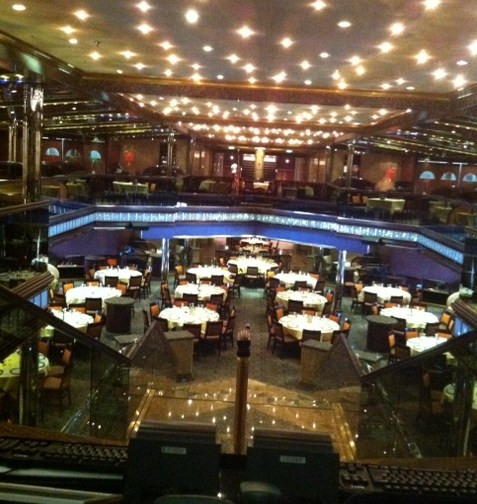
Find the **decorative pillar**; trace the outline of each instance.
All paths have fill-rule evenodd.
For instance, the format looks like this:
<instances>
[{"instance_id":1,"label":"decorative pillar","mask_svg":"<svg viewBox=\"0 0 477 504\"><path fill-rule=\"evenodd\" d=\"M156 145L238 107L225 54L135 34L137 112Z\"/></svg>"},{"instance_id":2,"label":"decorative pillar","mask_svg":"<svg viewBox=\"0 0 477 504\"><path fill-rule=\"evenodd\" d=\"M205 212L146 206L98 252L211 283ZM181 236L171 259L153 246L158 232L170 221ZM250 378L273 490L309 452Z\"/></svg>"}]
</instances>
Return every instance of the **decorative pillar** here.
<instances>
[{"instance_id":1,"label":"decorative pillar","mask_svg":"<svg viewBox=\"0 0 477 504\"><path fill-rule=\"evenodd\" d=\"M43 89L39 84L29 85L25 84L24 89L24 95L23 110L24 114L23 121L22 155L23 169L23 197L26 202L36 201L39 197L41 192L41 173L40 169L41 151L41 137L43 118L43 98L44 94Z\"/></svg>"},{"instance_id":2,"label":"decorative pillar","mask_svg":"<svg viewBox=\"0 0 477 504\"><path fill-rule=\"evenodd\" d=\"M263 180L264 178L264 164L265 150L262 148L257 148L255 152L254 180Z\"/></svg>"},{"instance_id":3,"label":"decorative pillar","mask_svg":"<svg viewBox=\"0 0 477 504\"><path fill-rule=\"evenodd\" d=\"M166 282L168 281L169 267L170 245L170 240L163 237L161 247L162 247L161 266L161 279Z\"/></svg>"},{"instance_id":4,"label":"decorative pillar","mask_svg":"<svg viewBox=\"0 0 477 504\"><path fill-rule=\"evenodd\" d=\"M167 147L167 172L168 176L172 176L173 172L174 154L174 150L175 138L173 133L168 134Z\"/></svg>"},{"instance_id":5,"label":"decorative pillar","mask_svg":"<svg viewBox=\"0 0 477 504\"><path fill-rule=\"evenodd\" d=\"M341 310L341 302L343 294L344 285L345 269L346 258L347 254L346 250L339 250L338 255L338 261L336 273L335 283L334 310Z\"/></svg>"},{"instance_id":6,"label":"decorative pillar","mask_svg":"<svg viewBox=\"0 0 477 504\"><path fill-rule=\"evenodd\" d=\"M38 365L38 341L37 337L28 338L21 346L20 363L20 384L18 392L18 424L36 427L39 410L39 388Z\"/></svg>"},{"instance_id":7,"label":"decorative pillar","mask_svg":"<svg viewBox=\"0 0 477 504\"><path fill-rule=\"evenodd\" d=\"M348 143L348 151L345 177L346 175L346 187L349 188L351 187L351 182L352 172L354 161L354 154L355 148L354 143L350 143L349 145Z\"/></svg>"},{"instance_id":8,"label":"decorative pillar","mask_svg":"<svg viewBox=\"0 0 477 504\"><path fill-rule=\"evenodd\" d=\"M334 152L332 147L330 146L326 146L325 151L325 183L331 183L332 179L332 172L333 162Z\"/></svg>"},{"instance_id":9,"label":"decorative pillar","mask_svg":"<svg viewBox=\"0 0 477 504\"><path fill-rule=\"evenodd\" d=\"M237 340L237 359L236 382L234 417L234 454L239 455L244 454L246 446L245 439L246 425L247 403L249 364L251 336L250 326L248 323L245 328L238 333Z\"/></svg>"}]
</instances>

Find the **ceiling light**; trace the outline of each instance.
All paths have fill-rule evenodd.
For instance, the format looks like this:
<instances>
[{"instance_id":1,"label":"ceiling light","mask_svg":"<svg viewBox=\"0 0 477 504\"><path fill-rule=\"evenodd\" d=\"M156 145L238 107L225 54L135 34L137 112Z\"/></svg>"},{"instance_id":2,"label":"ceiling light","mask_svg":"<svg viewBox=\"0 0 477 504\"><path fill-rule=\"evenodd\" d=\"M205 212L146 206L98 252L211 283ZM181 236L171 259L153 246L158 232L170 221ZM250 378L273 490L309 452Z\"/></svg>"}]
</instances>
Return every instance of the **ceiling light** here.
<instances>
[{"instance_id":1,"label":"ceiling light","mask_svg":"<svg viewBox=\"0 0 477 504\"><path fill-rule=\"evenodd\" d=\"M343 28L348 28L352 25L351 24L350 22L346 20L343 20L337 23L338 27Z\"/></svg>"},{"instance_id":2,"label":"ceiling light","mask_svg":"<svg viewBox=\"0 0 477 504\"><path fill-rule=\"evenodd\" d=\"M452 81L455 88L460 88L464 86L464 85L467 81L464 76L460 75L458 75Z\"/></svg>"},{"instance_id":3,"label":"ceiling light","mask_svg":"<svg viewBox=\"0 0 477 504\"><path fill-rule=\"evenodd\" d=\"M441 1L442 0L424 0L423 3L425 9L428 10L432 10L436 8L440 5Z\"/></svg>"},{"instance_id":4,"label":"ceiling light","mask_svg":"<svg viewBox=\"0 0 477 504\"><path fill-rule=\"evenodd\" d=\"M356 75L357 74L359 76L364 75L364 74L366 71L365 67L361 65L360 65L355 68Z\"/></svg>"},{"instance_id":5,"label":"ceiling light","mask_svg":"<svg viewBox=\"0 0 477 504\"><path fill-rule=\"evenodd\" d=\"M311 64L306 60L305 60L301 62L300 65L303 70L308 70L311 66Z\"/></svg>"},{"instance_id":6,"label":"ceiling light","mask_svg":"<svg viewBox=\"0 0 477 504\"><path fill-rule=\"evenodd\" d=\"M427 52L426 50L422 49L421 51L414 56L417 61L418 64L425 64L431 57Z\"/></svg>"},{"instance_id":7,"label":"ceiling light","mask_svg":"<svg viewBox=\"0 0 477 504\"><path fill-rule=\"evenodd\" d=\"M385 54L389 52L393 49L393 45L389 42L382 42L378 47L381 52Z\"/></svg>"},{"instance_id":8,"label":"ceiling light","mask_svg":"<svg viewBox=\"0 0 477 504\"><path fill-rule=\"evenodd\" d=\"M84 10L79 10L74 13L74 14L76 17L82 21L86 20L90 15Z\"/></svg>"},{"instance_id":9,"label":"ceiling light","mask_svg":"<svg viewBox=\"0 0 477 504\"><path fill-rule=\"evenodd\" d=\"M256 79L253 77L252 77L248 79L248 81L251 85L252 84L256 83Z\"/></svg>"},{"instance_id":10,"label":"ceiling light","mask_svg":"<svg viewBox=\"0 0 477 504\"><path fill-rule=\"evenodd\" d=\"M308 79L304 81L304 83L306 86L310 86L312 83L312 81Z\"/></svg>"},{"instance_id":11,"label":"ceiling light","mask_svg":"<svg viewBox=\"0 0 477 504\"><path fill-rule=\"evenodd\" d=\"M171 43L170 45L170 42L166 41L163 42L158 45L163 48L163 49L167 51L173 47Z\"/></svg>"},{"instance_id":12,"label":"ceiling light","mask_svg":"<svg viewBox=\"0 0 477 504\"><path fill-rule=\"evenodd\" d=\"M172 54L168 55L167 58L166 58L168 62L174 65L180 61L180 58L175 54Z\"/></svg>"},{"instance_id":13,"label":"ceiling light","mask_svg":"<svg viewBox=\"0 0 477 504\"><path fill-rule=\"evenodd\" d=\"M13 6L12 4L12 9L16 11L22 11L26 10L26 9L25 5L21 4L14 4Z\"/></svg>"},{"instance_id":14,"label":"ceiling light","mask_svg":"<svg viewBox=\"0 0 477 504\"><path fill-rule=\"evenodd\" d=\"M123 50L120 54L126 58L128 60L132 58L132 57L136 55L136 54L128 50L124 51Z\"/></svg>"},{"instance_id":15,"label":"ceiling light","mask_svg":"<svg viewBox=\"0 0 477 504\"><path fill-rule=\"evenodd\" d=\"M171 77L173 73L172 70L168 69L164 71L164 73L166 76L167 77Z\"/></svg>"},{"instance_id":16,"label":"ceiling light","mask_svg":"<svg viewBox=\"0 0 477 504\"><path fill-rule=\"evenodd\" d=\"M193 24L194 24L198 21L199 17L199 16L198 12L194 9L189 9L185 14L184 16L188 23Z\"/></svg>"},{"instance_id":17,"label":"ceiling light","mask_svg":"<svg viewBox=\"0 0 477 504\"><path fill-rule=\"evenodd\" d=\"M74 38L71 38L67 41L72 45L76 45L78 43L78 39Z\"/></svg>"},{"instance_id":18,"label":"ceiling light","mask_svg":"<svg viewBox=\"0 0 477 504\"><path fill-rule=\"evenodd\" d=\"M100 54L96 51L93 52L89 54L90 58L96 61L100 59L102 57L101 54Z\"/></svg>"},{"instance_id":19,"label":"ceiling light","mask_svg":"<svg viewBox=\"0 0 477 504\"><path fill-rule=\"evenodd\" d=\"M227 58L230 62L234 64L241 59L237 56L238 55L233 54L227 57Z\"/></svg>"},{"instance_id":20,"label":"ceiling light","mask_svg":"<svg viewBox=\"0 0 477 504\"><path fill-rule=\"evenodd\" d=\"M357 65L361 62L361 58L360 57L355 55L350 58L349 61L353 66Z\"/></svg>"},{"instance_id":21,"label":"ceiling light","mask_svg":"<svg viewBox=\"0 0 477 504\"><path fill-rule=\"evenodd\" d=\"M280 43L284 48L289 48L293 43L291 39L287 37L283 38Z\"/></svg>"},{"instance_id":22,"label":"ceiling light","mask_svg":"<svg viewBox=\"0 0 477 504\"><path fill-rule=\"evenodd\" d=\"M217 75L217 77L218 80L223 80L224 78L225 77L221 74Z\"/></svg>"},{"instance_id":23,"label":"ceiling light","mask_svg":"<svg viewBox=\"0 0 477 504\"><path fill-rule=\"evenodd\" d=\"M286 73L282 71L282 72L279 73L272 77L272 81L273 80L277 83L281 83L286 77Z\"/></svg>"},{"instance_id":24,"label":"ceiling light","mask_svg":"<svg viewBox=\"0 0 477 504\"><path fill-rule=\"evenodd\" d=\"M199 81L203 79L201 75L197 73L196 73L191 76L191 80L195 81L195 82Z\"/></svg>"},{"instance_id":25,"label":"ceiling light","mask_svg":"<svg viewBox=\"0 0 477 504\"><path fill-rule=\"evenodd\" d=\"M213 49L210 45L207 45L203 46L203 51L206 52L212 52L213 50Z\"/></svg>"},{"instance_id":26,"label":"ceiling light","mask_svg":"<svg viewBox=\"0 0 477 504\"><path fill-rule=\"evenodd\" d=\"M138 30L145 35L146 35L152 31L153 29L151 26L146 23L143 23L137 27Z\"/></svg>"},{"instance_id":27,"label":"ceiling light","mask_svg":"<svg viewBox=\"0 0 477 504\"><path fill-rule=\"evenodd\" d=\"M330 56L329 53L325 52L321 52L320 55L321 58L324 59L328 58Z\"/></svg>"},{"instance_id":28,"label":"ceiling light","mask_svg":"<svg viewBox=\"0 0 477 504\"><path fill-rule=\"evenodd\" d=\"M141 1L137 6L138 9L145 13L146 12L150 9L153 8L145 1Z\"/></svg>"},{"instance_id":29,"label":"ceiling light","mask_svg":"<svg viewBox=\"0 0 477 504\"><path fill-rule=\"evenodd\" d=\"M404 24L400 22L396 22L391 25L389 29L391 33L391 35L396 36L402 34L404 31Z\"/></svg>"},{"instance_id":30,"label":"ceiling light","mask_svg":"<svg viewBox=\"0 0 477 504\"><path fill-rule=\"evenodd\" d=\"M246 64L243 68L246 72L247 73L252 73L255 69L254 65L249 63L250 64Z\"/></svg>"},{"instance_id":31,"label":"ceiling light","mask_svg":"<svg viewBox=\"0 0 477 504\"><path fill-rule=\"evenodd\" d=\"M447 74L447 73L444 68L440 68L436 70L433 73L434 78L437 80L443 79Z\"/></svg>"},{"instance_id":32,"label":"ceiling light","mask_svg":"<svg viewBox=\"0 0 477 504\"><path fill-rule=\"evenodd\" d=\"M465 60L459 60L455 63L459 66L464 66L468 64L469 63Z\"/></svg>"},{"instance_id":33,"label":"ceiling light","mask_svg":"<svg viewBox=\"0 0 477 504\"><path fill-rule=\"evenodd\" d=\"M317 0L310 5L317 11L319 11L325 8L328 5L322 0Z\"/></svg>"},{"instance_id":34,"label":"ceiling light","mask_svg":"<svg viewBox=\"0 0 477 504\"><path fill-rule=\"evenodd\" d=\"M70 26L65 26L61 28L61 31L68 35L72 34L75 30Z\"/></svg>"},{"instance_id":35,"label":"ceiling light","mask_svg":"<svg viewBox=\"0 0 477 504\"><path fill-rule=\"evenodd\" d=\"M470 44L469 44L468 48L472 56L473 54L473 56L477 55L477 40L475 40Z\"/></svg>"},{"instance_id":36,"label":"ceiling light","mask_svg":"<svg viewBox=\"0 0 477 504\"><path fill-rule=\"evenodd\" d=\"M251 29L246 26L244 26L238 30L237 31L241 37L245 39L250 37L250 36L254 34L254 33Z\"/></svg>"},{"instance_id":37,"label":"ceiling light","mask_svg":"<svg viewBox=\"0 0 477 504\"><path fill-rule=\"evenodd\" d=\"M145 65L141 63L138 63L133 66L138 70L141 70L145 68L146 65Z\"/></svg>"}]
</instances>

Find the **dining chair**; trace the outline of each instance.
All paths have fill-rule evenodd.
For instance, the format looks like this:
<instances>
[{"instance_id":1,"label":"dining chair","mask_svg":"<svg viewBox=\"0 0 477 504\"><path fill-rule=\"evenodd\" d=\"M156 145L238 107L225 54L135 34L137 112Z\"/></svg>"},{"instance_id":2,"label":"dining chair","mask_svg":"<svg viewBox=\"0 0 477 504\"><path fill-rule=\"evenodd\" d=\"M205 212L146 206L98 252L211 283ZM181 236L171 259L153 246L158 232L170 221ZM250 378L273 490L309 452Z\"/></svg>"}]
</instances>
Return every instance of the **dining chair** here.
<instances>
[{"instance_id":1,"label":"dining chair","mask_svg":"<svg viewBox=\"0 0 477 504\"><path fill-rule=\"evenodd\" d=\"M394 296L390 296L389 302L396 305L401 306L403 306L404 302L404 297L402 296L396 295L392 295Z\"/></svg>"},{"instance_id":2,"label":"dining chair","mask_svg":"<svg viewBox=\"0 0 477 504\"><path fill-rule=\"evenodd\" d=\"M306 280L296 280L294 283L293 290L303 290L303 289L307 290L308 288L308 284Z\"/></svg>"},{"instance_id":3,"label":"dining chair","mask_svg":"<svg viewBox=\"0 0 477 504\"><path fill-rule=\"evenodd\" d=\"M241 287L243 279L243 275L242 274L238 274L236 275L235 275L233 283L230 288L232 299L235 298L235 294L236 294L239 299L241 296Z\"/></svg>"},{"instance_id":4,"label":"dining chair","mask_svg":"<svg viewBox=\"0 0 477 504\"><path fill-rule=\"evenodd\" d=\"M301 344L305 341L310 340L321 341L322 334L322 330L316 330L304 328L302 331L302 335Z\"/></svg>"},{"instance_id":5,"label":"dining chair","mask_svg":"<svg viewBox=\"0 0 477 504\"><path fill-rule=\"evenodd\" d=\"M190 283L197 283L197 275L193 273L190 272L186 272L185 277L186 280Z\"/></svg>"},{"instance_id":6,"label":"dining chair","mask_svg":"<svg viewBox=\"0 0 477 504\"><path fill-rule=\"evenodd\" d=\"M209 303L217 305L217 311L220 311L221 308L223 303L223 294L219 293L217 294L212 294L209 299Z\"/></svg>"},{"instance_id":7,"label":"dining chair","mask_svg":"<svg viewBox=\"0 0 477 504\"><path fill-rule=\"evenodd\" d=\"M371 313L371 307L377 304L378 304L378 297L377 293L364 290L363 298L362 311L362 315L370 315Z\"/></svg>"},{"instance_id":8,"label":"dining chair","mask_svg":"<svg viewBox=\"0 0 477 504\"><path fill-rule=\"evenodd\" d=\"M141 292L142 282L143 278L141 274L137 276L131 276L129 280L128 289L129 294L130 292L130 297L132 297L136 301L139 297Z\"/></svg>"},{"instance_id":9,"label":"dining chair","mask_svg":"<svg viewBox=\"0 0 477 504\"><path fill-rule=\"evenodd\" d=\"M202 337L202 345L205 351L206 346L211 346L217 349L219 356L221 352L221 342L223 326L223 321L219 320L217 321L208 321L206 324L206 328L204 333Z\"/></svg>"},{"instance_id":10,"label":"dining chair","mask_svg":"<svg viewBox=\"0 0 477 504\"><path fill-rule=\"evenodd\" d=\"M304 308L304 304L302 300L290 299L288 301L287 312L290 313L301 313Z\"/></svg>"},{"instance_id":11,"label":"dining chair","mask_svg":"<svg viewBox=\"0 0 477 504\"><path fill-rule=\"evenodd\" d=\"M234 275L238 275L239 273L237 264L231 263L232 264L228 264L228 271Z\"/></svg>"},{"instance_id":12,"label":"dining chair","mask_svg":"<svg viewBox=\"0 0 477 504\"><path fill-rule=\"evenodd\" d=\"M96 314L97 313L101 313L103 309L103 302L101 297L86 297L85 300L85 310L87 314L92 315Z\"/></svg>"},{"instance_id":13,"label":"dining chair","mask_svg":"<svg viewBox=\"0 0 477 504\"><path fill-rule=\"evenodd\" d=\"M160 310L160 306L157 301L153 301L149 303L149 309L148 311L151 321L159 316Z\"/></svg>"},{"instance_id":14,"label":"dining chair","mask_svg":"<svg viewBox=\"0 0 477 504\"><path fill-rule=\"evenodd\" d=\"M299 348L300 350L299 341L295 338L285 334L281 323L274 321L273 324L273 332L274 336L273 340L272 353L274 353L277 346L280 347L280 358L284 358L283 357L286 351L289 351L295 355L299 355Z\"/></svg>"},{"instance_id":15,"label":"dining chair","mask_svg":"<svg viewBox=\"0 0 477 504\"><path fill-rule=\"evenodd\" d=\"M161 310L168 307L172 307L173 303L169 288L167 282L163 281L160 286L161 300L162 300L161 305Z\"/></svg>"},{"instance_id":16,"label":"dining chair","mask_svg":"<svg viewBox=\"0 0 477 504\"><path fill-rule=\"evenodd\" d=\"M118 276L107 276L107 274L104 278L104 286L113 287L115 288L118 284L119 280Z\"/></svg>"},{"instance_id":17,"label":"dining chair","mask_svg":"<svg viewBox=\"0 0 477 504\"><path fill-rule=\"evenodd\" d=\"M186 301L189 305L194 304L196 307L198 303L198 294L192 293L184 293L182 299L182 300Z\"/></svg>"},{"instance_id":18,"label":"dining chair","mask_svg":"<svg viewBox=\"0 0 477 504\"><path fill-rule=\"evenodd\" d=\"M145 308L142 308L143 322L143 333L146 333L151 324L152 320L151 316L150 315L150 311Z\"/></svg>"},{"instance_id":19,"label":"dining chair","mask_svg":"<svg viewBox=\"0 0 477 504\"><path fill-rule=\"evenodd\" d=\"M231 341L230 342L232 347L234 346L234 336L235 324L237 315L235 314L230 316L226 319L226 323L223 325L222 336L223 349L226 350L227 348L227 340Z\"/></svg>"},{"instance_id":20,"label":"dining chair","mask_svg":"<svg viewBox=\"0 0 477 504\"><path fill-rule=\"evenodd\" d=\"M439 323L438 321L436 322L428 322L425 327L424 332L426 336L433 336L438 332L439 328Z\"/></svg>"},{"instance_id":21,"label":"dining chair","mask_svg":"<svg viewBox=\"0 0 477 504\"><path fill-rule=\"evenodd\" d=\"M62 350L59 362L55 364L51 364L48 370L48 374L52 376L58 376L63 374L67 366L72 366L72 361L73 353L71 348L66 347Z\"/></svg>"},{"instance_id":22,"label":"dining chair","mask_svg":"<svg viewBox=\"0 0 477 504\"><path fill-rule=\"evenodd\" d=\"M105 326L105 322L101 321L99 322L95 322L88 324L86 332L86 334L90 337L99 341L104 327Z\"/></svg>"},{"instance_id":23,"label":"dining chair","mask_svg":"<svg viewBox=\"0 0 477 504\"><path fill-rule=\"evenodd\" d=\"M224 275L211 275L211 284L217 286L222 286L224 282Z\"/></svg>"},{"instance_id":24,"label":"dining chair","mask_svg":"<svg viewBox=\"0 0 477 504\"><path fill-rule=\"evenodd\" d=\"M159 326L162 331L163 332L167 332L169 331L169 327L168 320L164 318L160 317L159 317L156 319Z\"/></svg>"},{"instance_id":25,"label":"dining chair","mask_svg":"<svg viewBox=\"0 0 477 504\"><path fill-rule=\"evenodd\" d=\"M62 284L62 288L63 294L66 294L67 291L75 287L73 282L63 282Z\"/></svg>"},{"instance_id":26,"label":"dining chair","mask_svg":"<svg viewBox=\"0 0 477 504\"><path fill-rule=\"evenodd\" d=\"M71 303L68 305L68 309L71 311L76 311L80 313L86 313L86 308L85 303Z\"/></svg>"},{"instance_id":27,"label":"dining chair","mask_svg":"<svg viewBox=\"0 0 477 504\"><path fill-rule=\"evenodd\" d=\"M63 408L63 401L67 400L68 405L72 404L70 387L71 377L73 367L69 365L65 367L64 373L59 376L47 375L42 384L41 395L43 404L50 404L50 399L56 399L61 411Z\"/></svg>"},{"instance_id":28,"label":"dining chair","mask_svg":"<svg viewBox=\"0 0 477 504\"><path fill-rule=\"evenodd\" d=\"M244 276L244 280L245 278L250 286L257 286L258 281L262 279L263 278L259 271L259 268L256 266L247 266L246 272Z\"/></svg>"},{"instance_id":29,"label":"dining chair","mask_svg":"<svg viewBox=\"0 0 477 504\"><path fill-rule=\"evenodd\" d=\"M325 280L323 279L319 280L317 280L314 287L313 288L314 291L322 294L325 288Z\"/></svg>"},{"instance_id":30,"label":"dining chair","mask_svg":"<svg viewBox=\"0 0 477 504\"><path fill-rule=\"evenodd\" d=\"M200 350L200 347L202 343L202 339L201 335L202 325L199 323L184 323L182 329L186 331L188 331L192 334L194 338L193 340L194 354L198 354Z\"/></svg>"}]
</instances>

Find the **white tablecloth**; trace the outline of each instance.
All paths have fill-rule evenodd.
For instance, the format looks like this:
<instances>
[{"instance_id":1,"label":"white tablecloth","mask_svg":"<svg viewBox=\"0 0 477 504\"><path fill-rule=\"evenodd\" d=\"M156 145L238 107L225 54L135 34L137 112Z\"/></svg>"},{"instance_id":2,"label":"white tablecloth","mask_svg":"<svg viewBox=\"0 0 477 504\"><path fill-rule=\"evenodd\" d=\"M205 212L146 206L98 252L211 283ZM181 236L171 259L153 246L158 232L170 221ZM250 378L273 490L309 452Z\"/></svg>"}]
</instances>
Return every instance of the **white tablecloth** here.
<instances>
[{"instance_id":1,"label":"white tablecloth","mask_svg":"<svg viewBox=\"0 0 477 504\"><path fill-rule=\"evenodd\" d=\"M169 330L179 327L182 327L184 323L200 323L202 326L202 333L205 332L207 321L219 321L219 314L215 311L209 310L205 308L196 307L192 308L186 307L173 307L164 309L160 312L159 317L167 320Z\"/></svg>"},{"instance_id":2,"label":"white tablecloth","mask_svg":"<svg viewBox=\"0 0 477 504\"><path fill-rule=\"evenodd\" d=\"M65 297L67 305L72 304L79 304L84 303L86 298L96 298L100 297L103 301L103 310L105 307L104 301L111 298L115 297L119 297L123 294L120 290L113 288L109 287L93 286L84 286L80 287L77 287L70 289L66 292Z\"/></svg>"},{"instance_id":3,"label":"white tablecloth","mask_svg":"<svg viewBox=\"0 0 477 504\"><path fill-rule=\"evenodd\" d=\"M109 268L105 269L99 270L95 272L94 278L104 284L105 278L107 276L114 277L118 277L118 280L125 283L128 283L131 277L142 276L141 272L137 270L126 268Z\"/></svg>"},{"instance_id":4,"label":"white tablecloth","mask_svg":"<svg viewBox=\"0 0 477 504\"><path fill-rule=\"evenodd\" d=\"M303 301L304 306L305 310L307 308L312 309L316 311L322 311L327 299L323 296L315 292L301 291L287 290L285 291L278 291L276 295L276 302L282 305L286 310L288 307L288 300L291 299L301 301Z\"/></svg>"},{"instance_id":5,"label":"white tablecloth","mask_svg":"<svg viewBox=\"0 0 477 504\"><path fill-rule=\"evenodd\" d=\"M321 341L330 341L333 332L340 329L339 324L330 319L316 316L311 316L298 314L296 315L287 315L280 318L279 321L283 326L285 334L294 337L300 341L302 338L302 333L303 329L317 330L321 331Z\"/></svg>"},{"instance_id":6,"label":"white tablecloth","mask_svg":"<svg viewBox=\"0 0 477 504\"><path fill-rule=\"evenodd\" d=\"M396 287L392 287L376 285L372 285L370 286L365 286L361 291L358 297L359 301L363 301L364 297L364 292L377 293L379 303L388 302L392 296L402 296L404 304L407 305L411 302L411 294L407 291Z\"/></svg>"},{"instance_id":7,"label":"white tablecloth","mask_svg":"<svg viewBox=\"0 0 477 504\"><path fill-rule=\"evenodd\" d=\"M411 352L411 356L416 355L425 351L433 348L438 345L445 343L447 340L446 338L430 336L423 336L421 337L411 338L407 340L406 345L410 348Z\"/></svg>"},{"instance_id":8,"label":"white tablecloth","mask_svg":"<svg viewBox=\"0 0 477 504\"><path fill-rule=\"evenodd\" d=\"M427 323L434 323L438 322L438 317L432 313L421 310L414 309L403 307L393 307L389 308L381 309L380 314L385 316L401 318L406 320L407 327L412 328L424 329Z\"/></svg>"},{"instance_id":9,"label":"white tablecloth","mask_svg":"<svg viewBox=\"0 0 477 504\"><path fill-rule=\"evenodd\" d=\"M72 311L66 310L65 311L59 310L53 310L51 313L56 317L62 320L72 326L82 331L86 333L87 325L94 322L94 318L87 314L76 311ZM46 329L52 328L51 326L47 326ZM45 334L49 334L47 331Z\"/></svg>"},{"instance_id":10,"label":"white tablecloth","mask_svg":"<svg viewBox=\"0 0 477 504\"><path fill-rule=\"evenodd\" d=\"M207 301L210 299L211 295L222 294L224 301L226 296L226 291L221 287L213 285L207 284L197 284L189 283L187 284L178 285L175 290L174 297L180 299L186 294L198 294L198 301Z\"/></svg>"},{"instance_id":11,"label":"white tablecloth","mask_svg":"<svg viewBox=\"0 0 477 504\"><path fill-rule=\"evenodd\" d=\"M213 276L217 276L224 275L224 283L229 283L233 281L227 268L223 268L216 266L200 266L198 267L189 268L187 271L188 272L196 275L197 281L200 281L202 279L209 279Z\"/></svg>"},{"instance_id":12,"label":"white tablecloth","mask_svg":"<svg viewBox=\"0 0 477 504\"><path fill-rule=\"evenodd\" d=\"M7 357L2 361L0 361L0 379L18 377L20 376L20 359L21 355L19 350L14 352ZM44 374L48 374L49 364L49 359L45 356L39 352L38 357L38 369L39 373Z\"/></svg>"},{"instance_id":13,"label":"white tablecloth","mask_svg":"<svg viewBox=\"0 0 477 504\"><path fill-rule=\"evenodd\" d=\"M278 264L272 260L268 259L264 259L259 257L256 258L252 257L236 257L238 258L229 260L227 264L233 264L237 265L239 273L245 274L248 267L258 267L259 274L265 275L270 269L278 267Z\"/></svg>"},{"instance_id":14,"label":"white tablecloth","mask_svg":"<svg viewBox=\"0 0 477 504\"><path fill-rule=\"evenodd\" d=\"M405 203L405 199L389 198L368 198L367 204L367 208L373 209L375 208L379 208L383 209L388 210L392 213L403 210Z\"/></svg>"},{"instance_id":15,"label":"white tablecloth","mask_svg":"<svg viewBox=\"0 0 477 504\"><path fill-rule=\"evenodd\" d=\"M284 285L286 289L292 288L295 284L296 281L306 281L308 287L313 288L316 286L317 278L310 275L306 273L296 273L291 272L287 273L278 273L273 276L278 279L280 283Z\"/></svg>"}]
</instances>

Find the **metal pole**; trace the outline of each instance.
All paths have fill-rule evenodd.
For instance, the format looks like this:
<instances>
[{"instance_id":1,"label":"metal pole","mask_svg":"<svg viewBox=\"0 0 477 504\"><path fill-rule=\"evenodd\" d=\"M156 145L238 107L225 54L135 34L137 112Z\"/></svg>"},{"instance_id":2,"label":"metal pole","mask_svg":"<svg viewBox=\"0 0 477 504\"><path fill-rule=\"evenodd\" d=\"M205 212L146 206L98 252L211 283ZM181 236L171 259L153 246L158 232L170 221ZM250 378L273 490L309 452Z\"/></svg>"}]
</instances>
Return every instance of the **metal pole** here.
<instances>
[{"instance_id":1,"label":"metal pole","mask_svg":"<svg viewBox=\"0 0 477 504\"><path fill-rule=\"evenodd\" d=\"M250 344L250 327L248 324L245 329L241 330L238 334L237 341L237 361L236 384L235 406L234 413L234 454L244 454L246 447L245 439L246 425L247 403L248 382L249 368Z\"/></svg>"}]
</instances>

